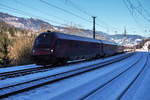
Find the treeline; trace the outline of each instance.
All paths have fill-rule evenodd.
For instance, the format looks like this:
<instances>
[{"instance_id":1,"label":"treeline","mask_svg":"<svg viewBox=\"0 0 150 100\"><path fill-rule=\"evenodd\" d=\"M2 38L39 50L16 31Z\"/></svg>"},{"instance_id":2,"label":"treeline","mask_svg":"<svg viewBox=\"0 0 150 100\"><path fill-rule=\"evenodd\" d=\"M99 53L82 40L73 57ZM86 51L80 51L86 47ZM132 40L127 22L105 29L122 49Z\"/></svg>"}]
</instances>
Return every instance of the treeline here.
<instances>
[{"instance_id":1,"label":"treeline","mask_svg":"<svg viewBox=\"0 0 150 100\"><path fill-rule=\"evenodd\" d=\"M26 30L23 30L16 28L15 27L5 23L6 22L0 21L0 67L10 66L17 65L27 64L32 63L31 56L32 47L35 36L36 35L30 35L29 37L28 33L30 33Z\"/></svg>"},{"instance_id":2,"label":"treeline","mask_svg":"<svg viewBox=\"0 0 150 100\"><path fill-rule=\"evenodd\" d=\"M29 32L27 30L23 30L16 28L13 26L8 24L3 21L0 20L0 32L4 32L5 33L10 37L14 37L21 33L22 34L26 34Z\"/></svg>"}]
</instances>

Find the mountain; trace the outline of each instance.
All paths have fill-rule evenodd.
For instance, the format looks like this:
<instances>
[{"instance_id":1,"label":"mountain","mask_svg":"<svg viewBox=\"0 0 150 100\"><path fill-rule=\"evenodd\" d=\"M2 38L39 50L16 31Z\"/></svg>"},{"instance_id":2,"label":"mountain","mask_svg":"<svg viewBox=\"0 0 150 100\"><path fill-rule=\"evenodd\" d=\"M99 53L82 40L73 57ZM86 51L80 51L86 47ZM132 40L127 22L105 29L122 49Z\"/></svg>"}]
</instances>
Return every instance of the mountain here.
<instances>
[{"instance_id":1,"label":"mountain","mask_svg":"<svg viewBox=\"0 0 150 100\"><path fill-rule=\"evenodd\" d=\"M61 26L56 26L52 25L49 23L39 19L29 18L24 18L18 17L4 13L0 12L0 20L1 20L7 23L8 24L12 25L17 28L22 29L31 30L35 32L40 32L38 31L42 32L48 29L50 30L54 30L65 33L70 34L89 37L92 38L93 36L93 31L88 29L80 29L73 26L69 26L65 27ZM97 39L99 39L111 41L115 42L122 45L123 43L123 35L121 34L114 35L110 35L101 31L96 31L96 35ZM126 42L129 46L136 45L142 41L142 40L146 38L139 35L128 35L130 34L126 35Z\"/></svg>"},{"instance_id":2,"label":"mountain","mask_svg":"<svg viewBox=\"0 0 150 100\"><path fill-rule=\"evenodd\" d=\"M30 18L23 18L14 16L4 13L0 12L0 20L1 20L7 23L8 24L12 25L18 28L23 29L35 31L39 31L42 27L52 28L50 24L44 21L38 19Z\"/></svg>"},{"instance_id":3,"label":"mountain","mask_svg":"<svg viewBox=\"0 0 150 100\"><path fill-rule=\"evenodd\" d=\"M127 34L126 37L126 44L129 46L137 45L138 44L144 39L145 39L145 37L138 35L133 35ZM124 35L122 34L118 34L116 35L110 35L110 36L113 40L115 42L119 44L123 44L124 40L123 41Z\"/></svg>"}]
</instances>

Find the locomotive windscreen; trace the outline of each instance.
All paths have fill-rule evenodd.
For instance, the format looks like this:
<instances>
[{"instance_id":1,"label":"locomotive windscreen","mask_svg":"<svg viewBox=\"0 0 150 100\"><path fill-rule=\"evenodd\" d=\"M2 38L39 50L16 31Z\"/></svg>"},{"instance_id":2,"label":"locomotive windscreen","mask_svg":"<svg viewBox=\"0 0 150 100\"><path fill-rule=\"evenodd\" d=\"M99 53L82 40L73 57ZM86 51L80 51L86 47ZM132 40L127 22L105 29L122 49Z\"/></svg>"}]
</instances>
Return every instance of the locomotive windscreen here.
<instances>
[{"instance_id":1,"label":"locomotive windscreen","mask_svg":"<svg viewBox=\"0 0 150 100\"><path fill-rule=\"evenodd\" d=\"M35 40L35 42L34 47L37 48L49 48L50 46L51 41L50 36L50 34L42 34L38 36Z\"/></svg>"}]
</instances>

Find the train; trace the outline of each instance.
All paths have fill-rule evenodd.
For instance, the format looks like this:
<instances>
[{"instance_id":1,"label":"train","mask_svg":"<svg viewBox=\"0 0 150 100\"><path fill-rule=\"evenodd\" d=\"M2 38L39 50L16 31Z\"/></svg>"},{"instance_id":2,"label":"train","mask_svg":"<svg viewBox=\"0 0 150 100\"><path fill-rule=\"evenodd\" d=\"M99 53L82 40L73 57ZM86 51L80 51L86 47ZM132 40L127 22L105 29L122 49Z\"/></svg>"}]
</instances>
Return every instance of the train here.
<instances>
[{"instance_id":1,"label":"train","mask_svg":"<svg viewBox=\"0 0 150 100\"><path fill-rule=\"evenodd\" d=\"M32 51L32 57L35 64L40 65L57 64L59 63L64 64L68 61L71 61L83 59L87 60L92 59L104 57L109 56L120 53L123 53L124 51L124 47L115 43L110 42L105 40L100 40L84 37L67 34L59 32L55 32L47 31L48 32L43 32L36 37L34 43Z\"/></svg>"}]
</instances>

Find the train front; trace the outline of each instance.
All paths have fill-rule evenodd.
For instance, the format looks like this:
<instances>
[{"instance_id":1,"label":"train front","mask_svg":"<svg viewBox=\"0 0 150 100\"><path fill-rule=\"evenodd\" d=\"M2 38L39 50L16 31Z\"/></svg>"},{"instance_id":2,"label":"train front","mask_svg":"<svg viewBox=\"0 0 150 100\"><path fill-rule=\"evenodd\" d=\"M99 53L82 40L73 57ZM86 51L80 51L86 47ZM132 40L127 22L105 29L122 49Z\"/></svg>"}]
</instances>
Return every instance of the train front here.
<instances>
[{"instance_id":1,"label":"train front","mask_svg":"<svg viewBox=\"0 0 150 100\"><path fill-rule=\"evenodd\" d=\"M32 52L32 57L34 62L39 65L45 65L49 64L54 63L54 52L53 45L52 45L54 41L53 40L53 35L49 32L46 32L42 33L38 36L36 38L34 42L34 44Z\"/></svg>"}]
</instances>

